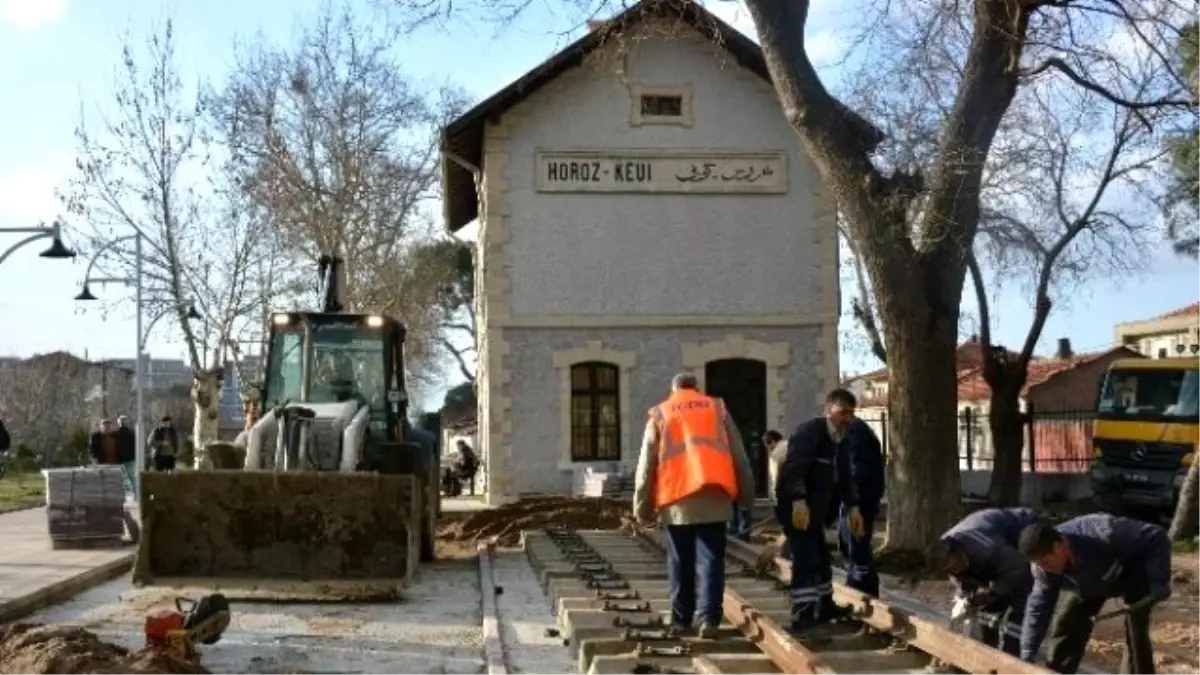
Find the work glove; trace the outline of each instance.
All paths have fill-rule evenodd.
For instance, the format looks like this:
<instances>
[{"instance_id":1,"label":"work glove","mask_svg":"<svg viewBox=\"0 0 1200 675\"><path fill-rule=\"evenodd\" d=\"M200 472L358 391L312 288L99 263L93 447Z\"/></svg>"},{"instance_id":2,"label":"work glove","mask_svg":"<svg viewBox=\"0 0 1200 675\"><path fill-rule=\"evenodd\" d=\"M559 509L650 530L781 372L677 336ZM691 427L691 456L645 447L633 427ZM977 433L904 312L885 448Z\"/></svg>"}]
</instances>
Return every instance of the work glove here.
<instances>
[{"instance_id":1,"label":"work glove","mask_svg":"<svg viewBox=\"0 0 1200 675\"><path fill-rule=\"evenodd\" d=\"M799 530L807 530L811 520L811 513L806 501L802 499L793 502L791 519L794 527Z\"/></svg>"},{"instance_id":2,"label":"work glove","mask_svg":"<svg viewBox=\"0 0 1200 675\"><path fill-rule=\"evenodd\" d=\"M975 613L971 603L971 599L967 596L960 594L955 596L950 616L952 625L960 623Z\"/></svg>"},{"instance_id":3,"label":"work glove","mask_svg":"<svg viewBox=\"0 0 1200 675\"><path fill-rule=\"evenodd\" d=\"M848 527L853 537L857 538L861 538L866 534L865 526L859 507L855 506L849 509L847 515Z\"/></svg>"}]
</instances>

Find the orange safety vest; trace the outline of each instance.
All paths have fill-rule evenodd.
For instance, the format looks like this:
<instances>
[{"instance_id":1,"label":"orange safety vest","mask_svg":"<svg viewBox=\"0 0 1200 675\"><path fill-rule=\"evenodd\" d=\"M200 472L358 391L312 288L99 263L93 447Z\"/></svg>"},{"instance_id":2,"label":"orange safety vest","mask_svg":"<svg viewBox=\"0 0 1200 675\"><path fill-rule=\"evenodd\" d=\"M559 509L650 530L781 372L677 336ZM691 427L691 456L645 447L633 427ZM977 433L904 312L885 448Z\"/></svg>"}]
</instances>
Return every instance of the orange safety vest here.
<instances>
[{"instance_id":1,"label":"orange safety vest","mask_svg":"<svg viewBox=\"0 0 1200 675\"><path fill-rule=\"evenodd\" d=\"M682 389L674 392L662 403L648 411L658 427L660 438L654 495L656 508L660 509L692 495L709 486L721 487L733 500L739 496L734 462L724 422L725 410L721 401L692 390Z\"/></svg>"}]
</instances>

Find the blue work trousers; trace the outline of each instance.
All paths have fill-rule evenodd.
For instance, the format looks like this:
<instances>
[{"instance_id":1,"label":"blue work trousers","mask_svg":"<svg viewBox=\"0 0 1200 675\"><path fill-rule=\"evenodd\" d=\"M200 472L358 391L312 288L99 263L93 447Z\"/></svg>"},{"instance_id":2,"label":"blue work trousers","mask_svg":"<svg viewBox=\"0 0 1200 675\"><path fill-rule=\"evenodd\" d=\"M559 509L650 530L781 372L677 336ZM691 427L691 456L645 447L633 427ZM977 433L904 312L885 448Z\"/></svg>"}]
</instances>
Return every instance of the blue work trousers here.
<instances>
[{"instance_id":1,"label":"blue work trousers","mask_svg":"<svg viewBox=\"0 0 1200 675\"><path fill-rule=\"evenodd\" d=\"M878 598L880 583L873 553L873 529L879 507L872 505L860 506L865 532L863 537L854 537L850 532L847 507L841 505L838 522L839 549L846 563L846 582L849 587L871 596Z\"/></svg>"},{"instance_id":2,"label":"blue work trousers","mask_svg":"<svg viewBox=\"0 0 1200 675\"><path fill-rule=\"evenodd\" d=\"M723 598L725 583L726 523L717 522L685 525L666 525L664 538L668 556L668 576L672 618L672 625L682 628L690 628L698 608L701 623L718 626L723 616Z\"/></svg>"},{"instance_id":3,"label":"blue work trousers","mask_svg":"<svg viewBox=\"0 0 1200 675\"><path fill-rule=\"evenodd\" d=\"M824 521L815 513L805 530L799 530L792 526L789 509L779 509L779 519L783 528L791 554L792 568L792 627L801 628L827 619L833 605L832 594L832 576L831 559L825 541Z\"/></svg>"},{"instance_id":4,"label":"blue work trousers","mask_svg":"<svg viewBox=\"0 0 1200 675\"><path fill-rule=\"evenodd\" d=\"M745 542L749 542L751 523L751 510L734 505L733 514L728 527L728 535Z\"/></svg>"}]
</instances>

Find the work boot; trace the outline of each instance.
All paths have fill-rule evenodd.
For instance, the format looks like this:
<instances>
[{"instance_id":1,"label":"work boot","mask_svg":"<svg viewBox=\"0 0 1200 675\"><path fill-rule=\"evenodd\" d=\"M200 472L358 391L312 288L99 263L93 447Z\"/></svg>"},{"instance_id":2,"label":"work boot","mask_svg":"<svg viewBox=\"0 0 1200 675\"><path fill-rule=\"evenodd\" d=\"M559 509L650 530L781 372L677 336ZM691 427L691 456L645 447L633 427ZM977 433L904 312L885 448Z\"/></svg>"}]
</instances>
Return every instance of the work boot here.
<instances>
[{"instance_id":1,"label":"work boot","mask_svg":"<svg viewBox=\"0 0 1200 675\"><path fill-rule=\"evenodd\" d=\"M719 634L718 624L705 621L700 624L700 627L698 633L699 638L707 640L714 640L718 638Z\"/></svg>"},{"instance_id":2,"label":"work boot","mask_svg":"<svg viewBox=\"0 0 1200 675\"><path fill-rule=\"evenodd\" d=\"M230 622L230 606L226 597L218 592L194 601L184 598L176 598L175 604L177 609L184 614L184 621L183 628L193 634L194 639L208 645L214 644L219 641L223 632L228 626ZM185 610L185 603L191 603Z\"/></svg>"},{"instance_id":3,"label":"work boot","mask_svg":"<svg viewBox=\"0 0 1200 675\"><path fill-rule=\"evenodd\" d=\"M834 602L831 596L822 596L818 613L818 621L824 623L835 622L853 617L854 611L853 607L839 605Z\"/></svg>"}]
</instances>

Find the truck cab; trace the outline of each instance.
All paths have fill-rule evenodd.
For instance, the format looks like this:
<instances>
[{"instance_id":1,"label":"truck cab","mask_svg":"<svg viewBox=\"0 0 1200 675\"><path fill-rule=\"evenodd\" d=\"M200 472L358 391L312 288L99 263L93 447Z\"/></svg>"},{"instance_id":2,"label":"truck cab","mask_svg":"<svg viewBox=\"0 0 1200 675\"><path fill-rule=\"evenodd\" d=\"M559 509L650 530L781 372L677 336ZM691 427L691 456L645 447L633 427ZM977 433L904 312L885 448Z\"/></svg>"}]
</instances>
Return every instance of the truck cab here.
<instances>
[{"instance_id":1,"label":"truck cab","mask_svg":"<svg viewBox=\"0 0 1200 675\"><path fill-rule=\"evenodd\" d=\"M1194 460L1200 435L1200 358L1133 358L1114 361L1102 381L1098 398L1093 433L1093 461L1091 467L1091 480L1098 503L1108 511L1135 511L1154 517L1173 511L1188 469Z\"/></svg>"}]
</instances>

